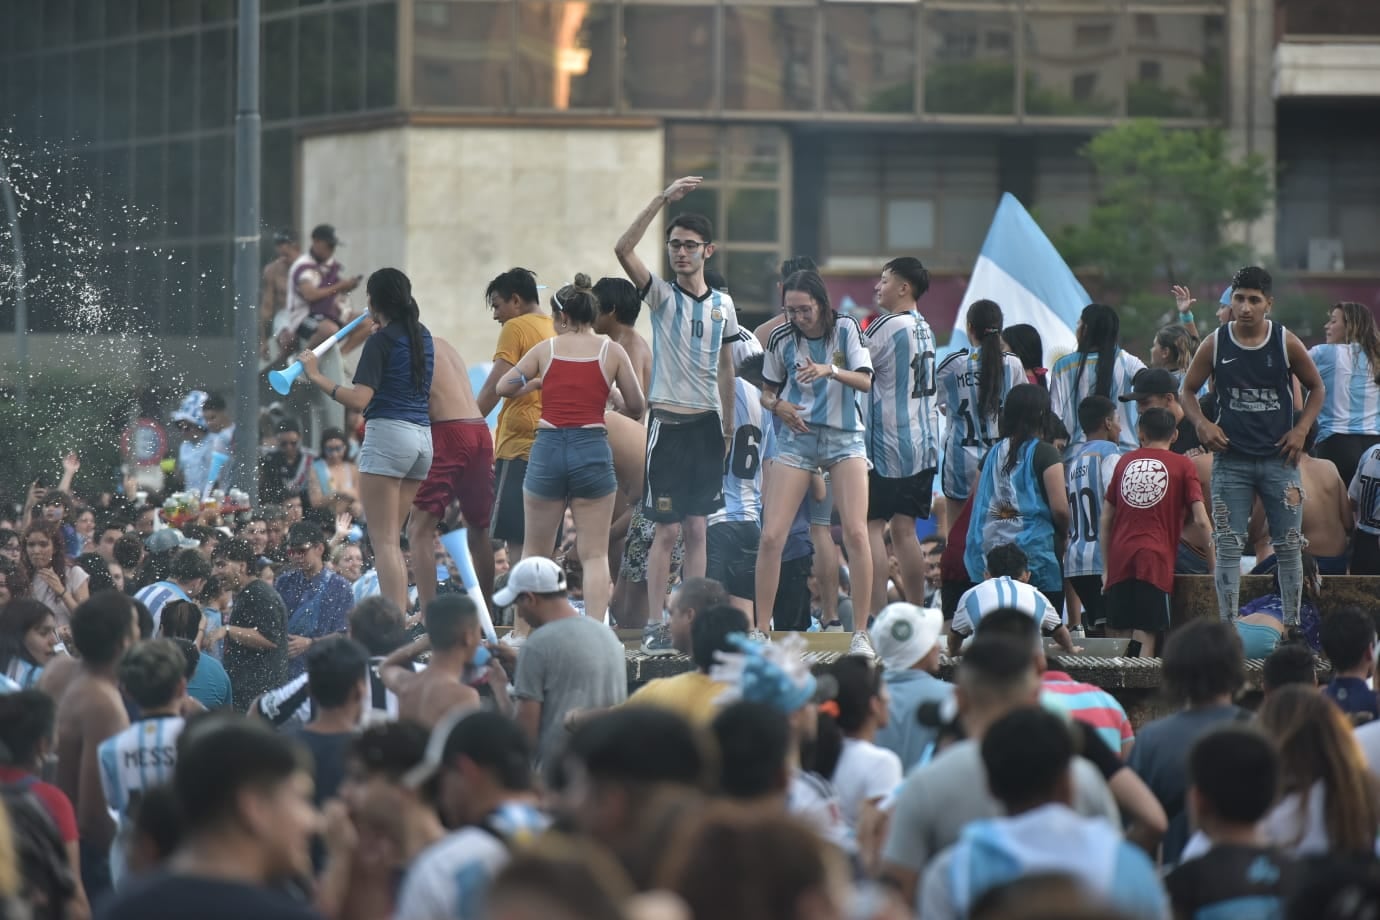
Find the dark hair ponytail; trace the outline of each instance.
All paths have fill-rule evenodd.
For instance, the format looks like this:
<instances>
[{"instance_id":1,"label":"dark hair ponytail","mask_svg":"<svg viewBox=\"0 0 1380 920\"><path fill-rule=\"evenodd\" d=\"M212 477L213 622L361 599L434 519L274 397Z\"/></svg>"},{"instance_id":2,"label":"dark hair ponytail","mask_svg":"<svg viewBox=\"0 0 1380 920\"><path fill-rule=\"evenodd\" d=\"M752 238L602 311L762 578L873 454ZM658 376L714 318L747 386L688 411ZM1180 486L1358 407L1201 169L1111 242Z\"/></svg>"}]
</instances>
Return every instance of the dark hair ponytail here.
<instances>
[{"instance_id":1,"label":"dark hair ponytail","mask_svg":"<svg viewBox=\"0 0 1380 920\"><path fill-rule=\"evenodd\" d=\"M967 316L968 330L975 346L980 348L978 407L981 417L997 417L1001 405L1003 374L1003 342L1002 338L1003 316L1000 306L991 300L984 299L975 302L969 308Z\"/></svg>"},{"instance_id":2,"label":"dark hair ponytail","mask_svg":"<svg viewBox=\"0 0 1380 920\"><path fill-rule=\"evenodd\" d=\"M1098 355L1095 384L1091 394L1110 398L1115 362L1119 349L1119 317L1113 307L1095 303L1085 307L1080 318L1081 332L1077 344L1080 355L1080 364L1074 383L1073 392L1077 394L1089 353L1096 351Z\"/></svg>"},{"instance_id":3,"label":"dark hair ponytail","mask_svg":"<svg viewBox=\"0 0 1380 920\"><path fill-rule=\"evenodd\" d=\"M391 322L401 322L409 338L411 377L414 390L423 391L428 389L426 352L418 305L413 295L410 281L404 273L394 268L384 268L376 271L369 277L366 288L372 309Z\"/></svg>"},{"instance_id":4,"label":"dark hair ponytail","mask_svg":"<svg viewBox=\"0 0 1380 920\"><path fill-rule=\"evenodd\" d=\"M1007 457L1001 472L1010 476L1018 463L1020 451L1026 442L1043 439L1046 429L1046 422L1051 406L1049 393L1041 387L1030 384L1022 384L1010 389L1001 413L1000 436L1009 441Z\"/></svg>"}]
</instances>

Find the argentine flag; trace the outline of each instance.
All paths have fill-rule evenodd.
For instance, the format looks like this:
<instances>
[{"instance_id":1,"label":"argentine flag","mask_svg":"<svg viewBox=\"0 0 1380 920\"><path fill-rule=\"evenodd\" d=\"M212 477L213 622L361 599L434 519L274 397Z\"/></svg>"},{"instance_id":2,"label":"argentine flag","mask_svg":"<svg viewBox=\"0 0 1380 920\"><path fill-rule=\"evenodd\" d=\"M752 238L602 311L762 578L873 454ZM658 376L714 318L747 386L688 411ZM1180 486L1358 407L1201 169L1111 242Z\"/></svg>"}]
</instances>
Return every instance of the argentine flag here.
<instances>
[{"instance_id":1,"label":"argentine flag","mask_svg":"<svg viewBox=\"0 0 1380 920\"><path fill-rule=\"evenodd\" d=\"M1075 331L1080 313L1092 300L1035 220L1012 194L1004 192L973 270L956 318L949 347L950 351L968 347L966 315L970 304L979 299L991 299L1002 307L1005 327L1027 323L1038 329L1043 341L1045 367L1051 366L1056 358L1075 350Z\"/></svg>"}]
</instances>

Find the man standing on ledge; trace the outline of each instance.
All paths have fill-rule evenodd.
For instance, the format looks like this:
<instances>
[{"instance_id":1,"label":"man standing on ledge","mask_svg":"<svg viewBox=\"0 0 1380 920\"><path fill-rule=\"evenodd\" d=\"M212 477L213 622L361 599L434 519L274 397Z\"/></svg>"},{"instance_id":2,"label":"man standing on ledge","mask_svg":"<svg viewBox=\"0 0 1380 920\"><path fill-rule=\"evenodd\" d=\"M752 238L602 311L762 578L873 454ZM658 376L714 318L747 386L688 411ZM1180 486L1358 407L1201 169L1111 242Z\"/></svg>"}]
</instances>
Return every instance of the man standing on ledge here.
<instances>
[{"instance_id":1,"label":"man standing on ledge","mask_svg":"<svg viewBox=\"0 0 1380 920\"><path fill-rule=\"evenodd\" d=\"M721 346L739 332L732 298L709 287L704 278L705 264L714 252L711 222L699 214L683 213L670 220L666 246L675 277L670 283L654 275L634 250L663 206L681 200L700 185L701 177L679 178L647 205L615 245L616 256L652 313L653 363L648 401L651 408L643 503L645 515L655 523L655 536L648 554L647 586L650 629L661 629L673 546L683 530L685 550L684 579L697 578L705 575L707 516L722 506L722 469L726 446L733 435L734 375L730 350Z\"/></svg>"}]
</instances>

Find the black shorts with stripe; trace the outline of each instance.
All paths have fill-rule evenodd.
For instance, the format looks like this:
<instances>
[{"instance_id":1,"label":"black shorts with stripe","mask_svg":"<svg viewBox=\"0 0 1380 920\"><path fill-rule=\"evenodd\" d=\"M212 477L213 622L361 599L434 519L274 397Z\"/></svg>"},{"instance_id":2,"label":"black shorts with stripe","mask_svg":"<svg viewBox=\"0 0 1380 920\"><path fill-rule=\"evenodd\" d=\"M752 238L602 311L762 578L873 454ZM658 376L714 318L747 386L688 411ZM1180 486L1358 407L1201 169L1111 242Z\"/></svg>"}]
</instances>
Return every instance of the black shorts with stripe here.
<instances>
[{"instance_id":1,"label":"black shorts with stripe","mask_svg":"<svg viewBox=\"0 0 1380 920\"><path fill-rule=\"evenodd\" d=\"M674 413L654 408L648 427L647 456L642 507L644 516L657 523L675 523L692 516L707 516L723 506L724 442L719 414L713 411L690 414Z\"/></svg>"}]
</instances>

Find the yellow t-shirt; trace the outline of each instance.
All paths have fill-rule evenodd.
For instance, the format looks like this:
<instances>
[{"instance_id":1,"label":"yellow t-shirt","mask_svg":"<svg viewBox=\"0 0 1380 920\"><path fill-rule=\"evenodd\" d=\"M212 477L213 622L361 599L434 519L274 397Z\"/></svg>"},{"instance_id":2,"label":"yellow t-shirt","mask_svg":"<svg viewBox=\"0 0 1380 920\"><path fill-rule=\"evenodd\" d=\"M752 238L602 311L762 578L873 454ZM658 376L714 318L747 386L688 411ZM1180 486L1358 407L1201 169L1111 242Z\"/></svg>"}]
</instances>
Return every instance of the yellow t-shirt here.
<instances>
[{"instance_id":1,"label":"yellow t-shirt","mask_svg":"<svg viewBox=\"0 0 1380 920\"><path fill-rule=\"evenodd\" d=\"M541 394L539 390L515 399L504 399L498 418L494 455L496 459L527 458L530 452L541 412ZM553 337L555 333L552 319L548 314L539 312L522 315L503 323L494 355L494 361L502 360L516 366L524 355L539 343Z\"/></svg>"},{"instance_id":2,"label":"yellow t-shirt","mask_svg":"<svg viewBox=\"0 0 1380 920\"><path fill-rule=\"evenodd\" d=\"M695 726L707 726L721 710L716 701L729 685L713 680L703 672L695 671L650 681L628 698L626 705L645 705L656 706L676 713Z\"/></svg>"}]
</instances>

